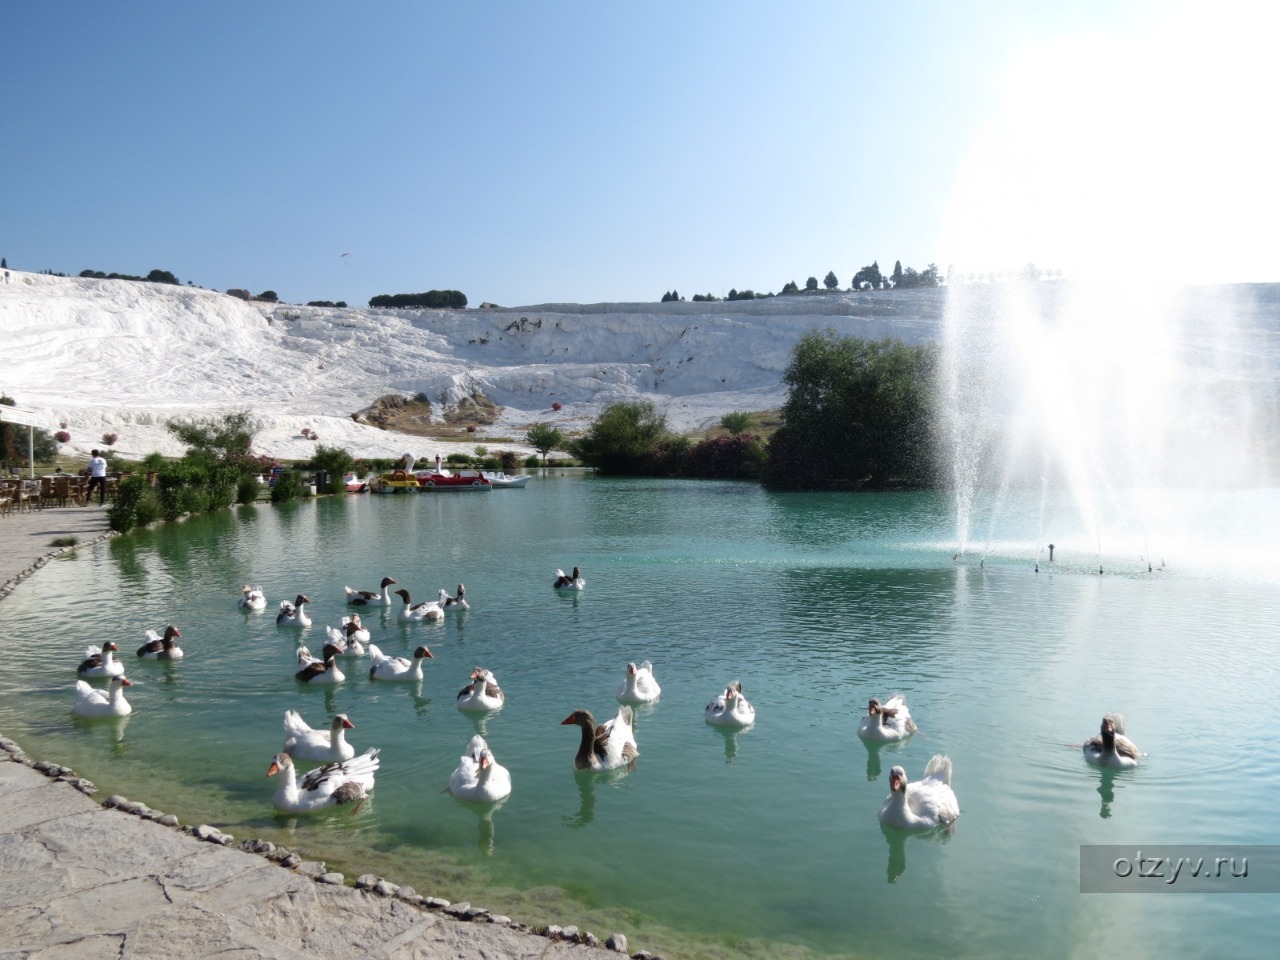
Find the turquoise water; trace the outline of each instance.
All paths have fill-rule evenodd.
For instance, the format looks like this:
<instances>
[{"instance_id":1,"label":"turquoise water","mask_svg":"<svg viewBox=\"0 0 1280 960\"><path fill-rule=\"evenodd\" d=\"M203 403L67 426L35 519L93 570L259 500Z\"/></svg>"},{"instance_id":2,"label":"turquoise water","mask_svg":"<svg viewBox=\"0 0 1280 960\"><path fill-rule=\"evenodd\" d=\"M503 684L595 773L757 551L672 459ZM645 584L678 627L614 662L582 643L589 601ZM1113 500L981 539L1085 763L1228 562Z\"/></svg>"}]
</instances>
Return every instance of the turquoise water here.
<instances>
[{"instance_id":1,"label":"turquoise water","mask_svg":"<svg viewBox=\"0 0 1280 960\"><path fill-rule=\"evenodd\" d=\"M533 922L571 923L668 956L1063 956L1261 956L1280 914L1276 895L1081 895L1080 844L1278 844L1277 655L1280 584L1197 570L1192 558L1166 557L1169 569L1149 575L1137 558L1108 559L1108 576L1090 574L1098 559L1065 553L1033 573L1035 530L996 530L993 542L1025 546L956 564L950 503L931 494L769 494L750 484L613 479L540 476L524 490L475 495L364 496L241 510L123 537L51 564L4 601L0 643L0 728L38 756L66 763L100 785L193 821L284 842L351 874L367 871ZM464 581L472 608L439 624L407 624L365 611L376 644L400 655L425 642L433 652L422 687L372 683L355 663L340 687L310 688L293 680L298 632L274 626L277 601L307 593L315 625L301 635L315 650L344 613L343 586L372 587L389 574L422 600ZM354 745L383 749L376 791L360 812L300 819L274 814L266 772L290 707L317 727L334 711L350 714ZM178 664L130 663L132 716L122 721L77 722L67 714L82 647L112 639L131 660L144 630L178 624L187 658ZM664 696L637 711L638 767L625 775L574 774L578 729L559 725L578 706L611 717L627 661L651 659ZM962 815L951 833L909 836L881 829L876 816L894 763L917 779L933 752L951 755ZM463 804L440 791L478 726L514 779L514 794L495 811ZM1108 710L1126 714L1131 736L1148 755L1136 771L1111 774L1085 766L1078 748ZM868 697L906 694L921 731L907 744L869 750L853 733ZM508 695L505 710L479 723L456 710L452 701L477 663L492 670ZM703 724L703 706L731 679L740 679L759 719L736 735ZM244 582L264 585L270 609L247 615L235 605ZM552 591L554 569L579 565L588 586L579 594Z\"/></svg>"}]
</instances>

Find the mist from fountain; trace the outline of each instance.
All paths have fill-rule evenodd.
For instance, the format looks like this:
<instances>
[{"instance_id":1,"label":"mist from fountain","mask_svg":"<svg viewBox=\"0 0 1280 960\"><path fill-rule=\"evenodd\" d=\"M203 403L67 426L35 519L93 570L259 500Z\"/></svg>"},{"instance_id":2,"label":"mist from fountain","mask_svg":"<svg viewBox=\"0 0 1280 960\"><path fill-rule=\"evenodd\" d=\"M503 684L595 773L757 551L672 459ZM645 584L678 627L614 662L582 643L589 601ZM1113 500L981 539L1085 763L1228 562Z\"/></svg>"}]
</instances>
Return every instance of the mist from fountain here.
<instances>
[{"instance_id":1,"label":"mist from fountain","mask_svg":"<svg viewBox=\"0 0 1280 960\"><path fill-rule=\"evenodd\" d=\"M1086 555L1097 572L1118 556L1124 569L1160 566L1162 559L1177 552L1180 562L1232 566L1249 555L1264 529L1280 533L1280 507L1275 506L1277 413L1280 390L1280 284L1152 289L1138 285L1025 281L955 287L950 290L943 328L939 415L952 474L957 559L994 553L1044 562L1049 539L1083 568Z\"/></svg>"}]
</instances>

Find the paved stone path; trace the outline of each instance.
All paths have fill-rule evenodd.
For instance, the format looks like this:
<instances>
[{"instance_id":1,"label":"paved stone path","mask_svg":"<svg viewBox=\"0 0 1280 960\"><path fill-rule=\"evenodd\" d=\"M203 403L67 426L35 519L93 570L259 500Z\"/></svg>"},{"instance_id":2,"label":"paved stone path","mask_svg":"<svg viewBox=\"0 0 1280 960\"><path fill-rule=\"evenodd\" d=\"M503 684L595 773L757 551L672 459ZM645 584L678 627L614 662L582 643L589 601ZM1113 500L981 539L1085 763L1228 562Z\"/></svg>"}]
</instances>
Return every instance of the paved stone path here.
<instances>
[{"instance_id":1,"label":"paved stone path","mask_svg":"<svg viewBox=\"0 0 1280 960\"><path fill-rule=\"evenodd\" d=\"M326 958L385 958L391 960L557 960L626 955L626 937L615 933L605 943L573 927L549 927L537 933L478 907L427 897L378 877L348 878L264 841L238 840L205 825L184 829L175 818L123 797L98 798L96 787L67 768L28 758L17 743L0 736L0 960L138 960L217 957L223 960ZM95 506L59 508L0 517L0 600L59 551L48 544L55 537L76 536L80 547L108 534L104 509Z\"/></svg>"}]
</instances>

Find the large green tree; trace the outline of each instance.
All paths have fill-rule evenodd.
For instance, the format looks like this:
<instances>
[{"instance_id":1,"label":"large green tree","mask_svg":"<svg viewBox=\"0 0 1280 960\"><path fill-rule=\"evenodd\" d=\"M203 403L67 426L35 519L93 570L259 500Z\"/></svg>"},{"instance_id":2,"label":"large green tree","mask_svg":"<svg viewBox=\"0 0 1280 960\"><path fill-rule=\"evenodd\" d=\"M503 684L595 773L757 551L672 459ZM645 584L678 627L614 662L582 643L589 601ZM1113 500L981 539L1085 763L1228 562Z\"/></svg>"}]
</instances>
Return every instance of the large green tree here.
<instances>
[{"instance_id":1,"label":"large green tree","mask_svg":"<svg viewBox=\"0 0 1280 960\"><path fill-rule=\"evenodd\" d=\"M669 434L665 416L649 401L617 401L605 407L585 435L571 442L570 449L574 456L603 473L619 475L660 475L670 471L673 448L678 441ZM689 444L685 441L681 453Z\"/></svg>"},{"instance_id":2,"label":"large green tree","mask_svg":"<svg viewBox=\"0 0 1280 960\"><path fill-rule=\"evenodd\" d=\"M839 336L833 330L807 333L795 346L783 380L790 390L782 411L783 425L770 440L768 477L770 484L787 487L809 487L848 482L877 487L893 484L924 485L932 480L930 402L937 358L933 345L910 346L892 339L871 341Z\"/></svg>"}]
</instances>

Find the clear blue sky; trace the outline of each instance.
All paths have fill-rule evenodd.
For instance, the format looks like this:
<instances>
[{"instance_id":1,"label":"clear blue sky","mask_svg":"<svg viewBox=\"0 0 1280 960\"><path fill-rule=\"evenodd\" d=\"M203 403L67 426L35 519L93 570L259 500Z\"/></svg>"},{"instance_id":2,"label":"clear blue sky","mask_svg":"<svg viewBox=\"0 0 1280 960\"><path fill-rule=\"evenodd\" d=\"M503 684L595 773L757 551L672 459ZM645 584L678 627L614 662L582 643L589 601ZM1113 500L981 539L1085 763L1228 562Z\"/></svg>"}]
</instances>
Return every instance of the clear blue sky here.
<instances>
[{"instance_id":1,"label":"clear blue sky","mask_svg":"<svg viewBox=\"0 0 1280 960\"><path fill-rule=\"evenodd\" d=\"M1067 266L1093 234L1145 245L1161 263L1170 232L1235 237L1242 228L1221 221L1223 204L1276 221L1273 127L1275 15L1259 4L1260 23L1230 4L1083 2L795 2L474 2L286 0L206 3L70 1L5 4L0 39L0 252L14 268L76 273L85 268L140 274L159 267L207 288L273 289L288 302L328 299L363 305L373 294L459 288L473 304L658 299L665 290L722 295L732 287L769 291L833 270L843 286L862 264L990 270ZM1265 280L1275 258L1252 262L1236 253L1204 280Z\"/></svg>"}]
</instances>

